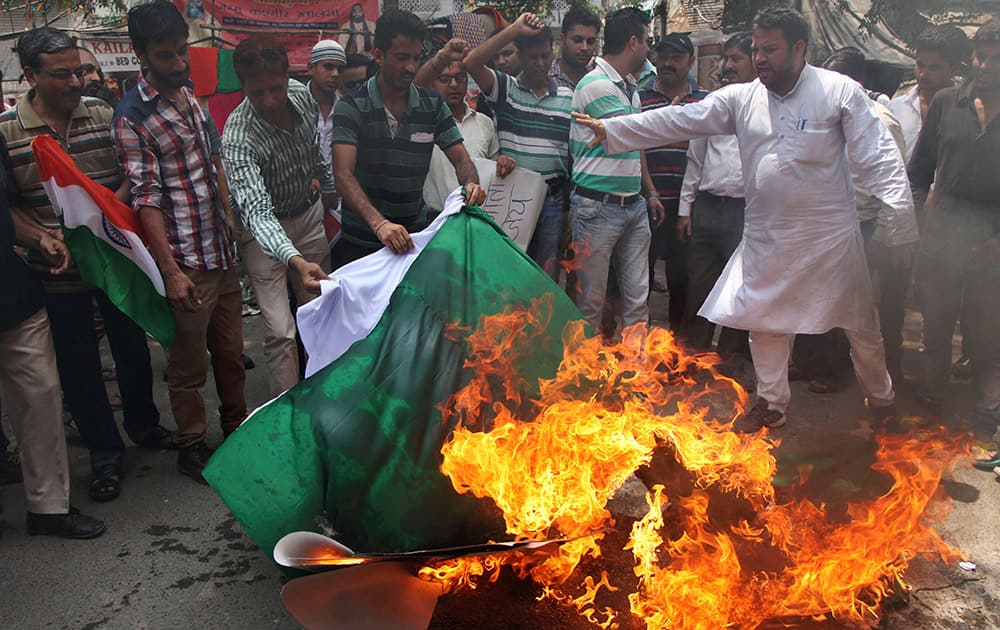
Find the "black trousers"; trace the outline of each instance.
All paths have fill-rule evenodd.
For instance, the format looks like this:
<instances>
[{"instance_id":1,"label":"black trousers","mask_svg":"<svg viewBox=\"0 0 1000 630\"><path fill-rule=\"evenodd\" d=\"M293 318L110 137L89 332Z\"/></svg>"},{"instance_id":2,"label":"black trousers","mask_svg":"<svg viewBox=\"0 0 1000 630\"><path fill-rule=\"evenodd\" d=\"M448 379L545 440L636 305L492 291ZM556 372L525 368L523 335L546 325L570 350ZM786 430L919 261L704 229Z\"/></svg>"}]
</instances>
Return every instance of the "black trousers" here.
<instances>
[{"instance_id":1,"label":"black trousers","mask_svg":"<svg viewBox=\"0 0 1000 630\"><path fill-rule=\"evenodd\" d=\"M102 376L94 307L95 299L101 313L114 361L123 405L124 427L132 441L137 441L159 424L159 413L153 400L150 358L145 332L118 309L99 290L71 293L47 293L46 303L65 402L91 455L91 463L94 470L110 465L121 466L124 447L108 399Z\"/></svg>"},{"instance_id":2,"label":"black trousers","mask_svg":"<svg viewBox=\"0 0 1000 630\"><path fill-rule=\"evenodd\" d=\"M688 280L685 319L686 336L693 349L704 351L710 350L715 330L715 325L697 314L715 285L728 261L741 241L744 223L745 199L718 196L703 192L698 194L692 209L692 229L687 260ZM722 329L718 346L718 353L726 355L743 355L749 358L748 332L727 328Z\"/></svg>"},{"instance_id":3,"label":"black trousers","mask_svg":"<svg viewBox=\"0 0 1000 630\"><path fill-rule=\"evenodd\" d=\"M650 281L651 287L654 274L655 262L662 258L665 262L667 288L669 293L668 304L668 320L670 329L677 335L681 335L686 307L688 288L688 255L689 245L687 241L678 240L676 230L678 201L665 202L665 217L663 223L652 231L649 258Z\"/></svg>"}]
</instances>

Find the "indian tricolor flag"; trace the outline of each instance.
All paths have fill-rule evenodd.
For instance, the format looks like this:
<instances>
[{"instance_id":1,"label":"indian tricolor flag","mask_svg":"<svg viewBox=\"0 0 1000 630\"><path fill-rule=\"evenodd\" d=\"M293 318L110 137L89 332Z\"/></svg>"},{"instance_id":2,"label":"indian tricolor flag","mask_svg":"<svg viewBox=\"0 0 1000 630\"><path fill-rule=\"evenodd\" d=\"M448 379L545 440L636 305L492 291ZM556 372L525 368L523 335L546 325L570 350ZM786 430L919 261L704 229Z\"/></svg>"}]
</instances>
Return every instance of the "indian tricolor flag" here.
<instances>
[{"instance_id":1,"label":"indian tricolor flag","mask_svg":"<svg viewBox=\"0 0 1000 630\"><path fill-rule=\"evenodd\" d=\"M169 347L174 337L174 318L166 297L163 279L144 241L138 219L133 210L117 199L112 191L91 180L78 169L71 158L51 136L41 135L31 142L40 179L53 206L62 221L64 238L83 279L104 291L110 301L165 347Z\"/></svg>"}]
</instances>

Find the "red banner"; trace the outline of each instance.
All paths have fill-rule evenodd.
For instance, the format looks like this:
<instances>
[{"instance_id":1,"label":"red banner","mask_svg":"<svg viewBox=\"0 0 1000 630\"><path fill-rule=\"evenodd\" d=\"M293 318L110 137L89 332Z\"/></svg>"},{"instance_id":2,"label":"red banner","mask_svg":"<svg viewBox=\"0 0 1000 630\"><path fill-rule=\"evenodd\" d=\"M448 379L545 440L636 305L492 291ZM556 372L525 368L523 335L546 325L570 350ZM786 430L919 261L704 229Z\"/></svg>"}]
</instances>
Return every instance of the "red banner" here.
<instances>
[{"instance_id":1,"label":"red banner","mask_svg":"<svg viewBox=\"0 0 1000 630\"><path fill-rule=\"evenodd\" d=\"M223 28L221 35L227 41L239 41L257 32L273 34L287 47L290 62L294 68L303 68L307 63L312 46L321 39L333 39L339 41L348 52L364 52L372 48L375 22L379 11L379 0L329 0L319 3L314 0L174 0L177 7L188 19L215 23Z\"/></svg>"}]
</instances>

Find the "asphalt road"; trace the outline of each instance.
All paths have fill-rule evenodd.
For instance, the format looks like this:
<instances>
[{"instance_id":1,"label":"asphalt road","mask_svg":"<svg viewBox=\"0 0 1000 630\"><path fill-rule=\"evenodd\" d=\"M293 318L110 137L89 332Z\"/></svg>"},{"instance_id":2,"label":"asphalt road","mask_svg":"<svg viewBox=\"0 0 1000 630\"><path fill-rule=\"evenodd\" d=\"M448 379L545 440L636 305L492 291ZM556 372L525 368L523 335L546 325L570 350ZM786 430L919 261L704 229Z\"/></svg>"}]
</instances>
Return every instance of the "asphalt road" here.
<instances>
[{"instance_id":1,"label":"asphalt road","mask_svg":"<svg viewBox=\"0 0 1000 630\"><path fill-rule=\"evenodd\" d=\"M176 453L128 448L122 497L108 504L96 504L87 499L88 457L79 443L70 441L73 504L107 521L108 533L94 541L74 541L25 535L22 486L0 486L0 628L292 628L298 626L279 601L282 576L273 563L253 544L210 489L176 473ZM974 573L918 562L909 578L915 589L909 606L890 612L886 626L898 628L1000 628L1000 542L995 531L1000 508L1000 486L990 474L960 468L944 488L956 499L948 520L939 528L946 540L964 550L979 566ZM845 449L847 435L856 440L864 425L860 394L855 387L839 394L816 396L796 383L790 417L778 455L840 458L849 462L852 454ZM530 589L519 595L499 597L496 588L444 598L439 605L450 620L439 627L544 628L585 626L567 622L566 611L534 604ZM259 366L248 373L247 394L252 408L266 401L268 389L260 344L263 325L259 317L244 319L248 353ZM947 419L958 429L971 404L968 385L955 386L954 413ZM155 394L166 425L171 423L165 388L158 385ZM620 501L619 511L643 504L642 495L634 492ZM163 370L163 354L154 348L154 371L158 380ZM210 426L209 440L213 445L222 439L218 426ZM918 338L911 322L908 339Z\"/></svg>"}]
</instances>

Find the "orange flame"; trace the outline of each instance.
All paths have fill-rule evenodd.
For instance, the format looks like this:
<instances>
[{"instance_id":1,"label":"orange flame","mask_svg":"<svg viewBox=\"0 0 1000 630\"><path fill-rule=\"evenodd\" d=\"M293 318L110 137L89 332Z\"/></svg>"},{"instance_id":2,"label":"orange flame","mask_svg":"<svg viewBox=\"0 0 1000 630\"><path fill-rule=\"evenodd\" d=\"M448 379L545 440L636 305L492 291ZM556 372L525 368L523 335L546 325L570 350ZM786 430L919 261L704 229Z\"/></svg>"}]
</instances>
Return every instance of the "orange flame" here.
<instances>
[{"instance_id":1,"label":"orange flame","mask_svg":"<svg viewBox=\"0 0 1000 630\"><path fill-rule=\"evenodd\" d=\"M773 440L765 434L742 435L731 428L747 401L746 393L733 381L715 372L716 355L685 355L666 330L638 326L625 330L620 343L606 346L599 337L587 337L583 323L571 323L563 333L565 353L557 375L539 383L540 400L522 400L528 384L513 368L519 358L530 356L533 340L544 333L551 318L551 299L484 318L467 339L474 378L443 407L446 417L456 417L459 425L443 448L443 470L457 491L492 500L503 511L507 532L517 538L577 537L550 554L524 554L452 560L424 569L420 575L453 588L473 587L484 575L495 581L503 564L541 584L543 595L576 607L584 617L603 628L618 624L620 612L599 604L601 590L617 590L604 572L598 577L577 574L582 558L600 558L601 530L615 524L605 504L632 474L655 481L646 516L633 524L627 549L633 553L639 588L629 595L631 613L653 628L754 627L771 618L831 617L853 624L877 621L880 605L916 554L934 554L946 560L961 556L923 522L941 476L969 447L939 431L913 439L882 435L874 469L894 480L890 490L872 501L849 505L845 519L836 519L825 506L801 499L775 505ZM677 486L672 501L670 522L664 517L668 489Z\"/></svg>"}]
</instances>

